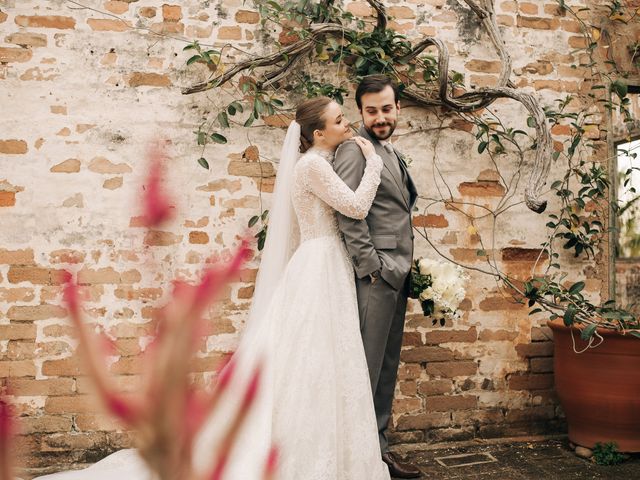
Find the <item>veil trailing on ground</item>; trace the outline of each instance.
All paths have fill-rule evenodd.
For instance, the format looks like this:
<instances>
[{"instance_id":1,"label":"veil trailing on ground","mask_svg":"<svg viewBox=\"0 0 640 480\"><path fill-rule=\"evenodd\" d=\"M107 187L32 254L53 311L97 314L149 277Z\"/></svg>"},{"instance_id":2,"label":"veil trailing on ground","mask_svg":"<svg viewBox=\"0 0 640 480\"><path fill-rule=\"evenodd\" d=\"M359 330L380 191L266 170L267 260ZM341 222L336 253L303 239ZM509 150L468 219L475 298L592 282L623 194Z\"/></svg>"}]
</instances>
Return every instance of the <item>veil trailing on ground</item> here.
<instances>
[{"instance_id":1,"label":"veil trailing on ground","mask_svg":"<svg viewBox=\"0 0 640 480\"><path fill-rule=\"evenodd\" d=\"M275 291L288 263L299 244L300 232L291 197L295 167L300 155L300 126L294 120L289 127L282 148L269 216L267 236L257 277L254 294L247 322L234 357L235 373L220 406L208 421L203 433L197 443L194 459L198 468L206 469L216 449L220 447L221 437L239 407L250 379L257 366L262 367L262 378L256 399L246 419L229 459L226 478L249 480L260 480L272 443L271 427L273 406L273 373L270 368L271 349L275 347L271 334L273 327L270 323L274 317L267 314Z\"/></svg>"}]
</instances>

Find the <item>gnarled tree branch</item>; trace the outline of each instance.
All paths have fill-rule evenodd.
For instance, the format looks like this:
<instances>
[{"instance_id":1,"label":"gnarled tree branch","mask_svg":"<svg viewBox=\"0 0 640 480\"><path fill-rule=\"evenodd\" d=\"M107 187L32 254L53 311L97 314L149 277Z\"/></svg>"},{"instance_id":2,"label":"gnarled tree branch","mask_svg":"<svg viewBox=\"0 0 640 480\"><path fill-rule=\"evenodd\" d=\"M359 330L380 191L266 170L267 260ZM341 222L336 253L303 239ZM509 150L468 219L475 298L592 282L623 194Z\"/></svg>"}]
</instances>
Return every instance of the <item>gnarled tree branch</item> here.
<instances>
[{"instance_id":1,"label":"gnarled tree branch","mask_svg":"<svg viewBox=\"0 0 640 480\"><path fill-rule=\"evenodd\" d=\"M525 200L527 207L538 213L544 212L547 203L539 198L549 172L552 158L552 140L544 112L535 96L517 90L509 81L511 73L511 60L497 25L493 0L463 0L476 14L490 37L501 60L501 69L496 88L482 88L453 97L450 93L449 76L449 53L445 43L438 39L430 37L425 38L413 47L411 52L398 60L402 63L406 63L416 58L429 46L434 46L438 52L438 82L437 97L431 97L410 87L402 91L402 97L424 107L443 107L456 112L470 112L485 108L499 98L510 98L522 104L527 110L535 122L537 147L533 168L525 192ZM183 89L183 94L190 94L221 86L245 70L276 65L284 61L284 64L265 74L263 82L258 82L259 86L266 87L274 84L286 77L305 55L310 54L320 40L328 36L342 36L348 31L344 26L334 23L316 23L309 26L309 35L274 53L240 62L227 72L208 81ZM377 18L376 30L384 30L387 26L386 8L380 0L365 0L376 12ZM329 7L333 4L333 0L323 0L323 5Z\"/></svg>"}]
</instances>

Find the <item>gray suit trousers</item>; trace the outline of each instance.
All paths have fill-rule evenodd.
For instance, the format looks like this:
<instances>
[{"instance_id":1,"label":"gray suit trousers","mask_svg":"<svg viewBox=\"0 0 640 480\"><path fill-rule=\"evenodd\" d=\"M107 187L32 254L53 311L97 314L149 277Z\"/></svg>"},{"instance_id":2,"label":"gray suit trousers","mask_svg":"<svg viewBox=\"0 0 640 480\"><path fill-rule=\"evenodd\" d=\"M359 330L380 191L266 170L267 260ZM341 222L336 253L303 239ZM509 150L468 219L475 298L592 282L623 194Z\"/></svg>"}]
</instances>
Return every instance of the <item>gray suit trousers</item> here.
<instances>
[{"instance_id":1,"label":"gray suit trousers","mask_svg":"<svg viewBox=\"0 0 640 480\"><path fill-rule=\"evenodd\" d=\"M356 278L356 287L362 336L366 358L368 364L378 428L381 451L385 453L388 449L387 427L390 420L401 350L407 302L406 288L396 290L382 278L372 283L369 277Z\"/></svg>"}]
</instances>

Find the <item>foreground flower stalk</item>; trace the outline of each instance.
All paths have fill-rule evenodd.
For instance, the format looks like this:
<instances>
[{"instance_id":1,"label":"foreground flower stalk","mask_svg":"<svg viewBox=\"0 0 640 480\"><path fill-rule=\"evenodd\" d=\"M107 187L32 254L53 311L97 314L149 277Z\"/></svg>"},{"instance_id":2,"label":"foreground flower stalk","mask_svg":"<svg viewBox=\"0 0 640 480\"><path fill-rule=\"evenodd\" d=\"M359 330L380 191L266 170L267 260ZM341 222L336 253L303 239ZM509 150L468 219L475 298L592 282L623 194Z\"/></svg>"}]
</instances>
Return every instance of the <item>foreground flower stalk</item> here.
<instances>
[{"instance_id":1,"label":"foreground flower stalk","mask_svg":"<svg viewBox=\"0 0 640 480\"><path fill-rule=\"evenodd\" d=\"M13 480L12 469L11 441L14 431L14 418L12 414L10 406L4 395L0 395L0 480Z\"/></svg>"},{"instance_id":2,"label":"foreground flower stalk","mask_svg":"<svg viewBox=\"0 0 640 480\"><path fill-rule=\"evenodd\" d=\"M243 241L231 261L223 265L208 267L203 273L198 285L175 280L171 298L155 317L156 336L144 353L143 382L137 395L127 396L118 392L113 377L109 374L100 340L83 319L79 287L68 273L64 289L64 299L79 339L79 353L85 361L86 367L107 410L127 427L135 432L138 453L158 480L224 480L228 457L236 446L237 437L255 401L262 375L261 367L257 364L241 398L237 399L238 406L216 450L211 452L212 463L210 471L203 474L194 470L193 455L195 439L207 420L215 410L235 374L235 364L233 359L220 368L215 385L210 390L198 390L192 385L190 361L194 358L205 329L204 315L223 290L226 284L236 276L250 252L247 241ZM161 188L161 162L166 158L159 148L150 149L151 165L143 199L145 226L153 228L170 217L170 202ZM264 471L264 479L274 479L277 455L273 450Z\"/></svg>"}]
</instances>

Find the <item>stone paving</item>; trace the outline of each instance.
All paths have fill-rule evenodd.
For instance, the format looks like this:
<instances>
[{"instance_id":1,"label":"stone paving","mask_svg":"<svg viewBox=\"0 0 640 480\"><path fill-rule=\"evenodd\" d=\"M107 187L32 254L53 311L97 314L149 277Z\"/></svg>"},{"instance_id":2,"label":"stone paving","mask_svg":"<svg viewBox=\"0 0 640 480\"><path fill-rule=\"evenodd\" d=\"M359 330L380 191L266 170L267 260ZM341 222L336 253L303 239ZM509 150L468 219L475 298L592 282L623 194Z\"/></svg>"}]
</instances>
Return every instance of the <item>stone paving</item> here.
<instances>
[{"instance_id":1,"label":"stone paving","mask_svg":"<svg viewBox=\"0 0 640 480\"><path fill-rule=\"evenodd\" d=\"M456 445L428 446L418 449L409 445L397 447L396 451L405 459L417 465L422 471L424 480L557 480L589 480L593 479L632 480L640 479L640 454L630 455L628 460L617 466L600 466L589 460L577 457L569 447L567 437L550 439L516 439L512 441L484 441L460 443Z\"/></svg>"}]
</instances>

